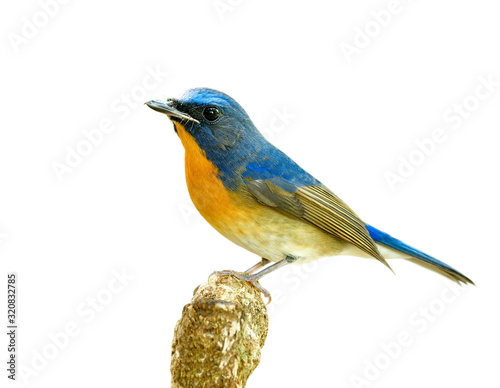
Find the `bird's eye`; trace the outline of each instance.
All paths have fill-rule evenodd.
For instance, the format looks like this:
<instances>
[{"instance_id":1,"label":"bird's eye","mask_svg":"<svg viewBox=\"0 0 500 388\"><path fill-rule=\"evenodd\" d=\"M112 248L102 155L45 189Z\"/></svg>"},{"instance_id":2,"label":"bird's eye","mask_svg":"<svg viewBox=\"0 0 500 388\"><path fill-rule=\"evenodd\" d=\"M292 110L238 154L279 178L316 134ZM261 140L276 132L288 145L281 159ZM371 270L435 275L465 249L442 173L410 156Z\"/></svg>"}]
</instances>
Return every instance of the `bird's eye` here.
<instances>
[{"instance_id":1,"label":"bird's eye","mask_svg":"<svg viewBox=\"0 0 500 388\"><path fill-rule=\"evenodd\" d=\"M215 121L220 117L221 113L219 109L215 107L206 107L203 111L203 115L206 120L210 122L214 122Z\"/></svg>"}]
</instances>

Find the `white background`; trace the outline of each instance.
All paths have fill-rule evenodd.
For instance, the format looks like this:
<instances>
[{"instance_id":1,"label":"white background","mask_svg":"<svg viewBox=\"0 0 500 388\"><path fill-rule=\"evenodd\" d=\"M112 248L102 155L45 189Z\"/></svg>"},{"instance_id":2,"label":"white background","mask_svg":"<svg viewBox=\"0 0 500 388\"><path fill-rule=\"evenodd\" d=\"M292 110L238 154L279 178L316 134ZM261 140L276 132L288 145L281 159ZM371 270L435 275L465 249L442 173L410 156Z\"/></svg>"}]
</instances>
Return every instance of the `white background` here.
<instances>
[{"instance_id":1,"label":"white background","mask_svg":"<svg viewBox=\"0 0 500 388\"><path fill-rule=\"evenodd\" d=\"M0 230L1 284L5 284L8 270L19 273L19 359L34 375L18 374L32 387L168 387L170 382L170 348L174 326L195 287L217 269L245 270L259 259L219 236L194 210L185 187L182 147L167 118L141 104L148 99L176 96L190 87L205 86L224 91L238 100L269 138L346 201L367 222L443 260L472 278L478 284L451 292L442 277L406 261L390 261L397 277L376 261L349 257L330 258L307 267L288 268L264 278L262 284L273 292L269 333L260 364L249 380L248 387L397 387L482 386L497 381L500 318L498 314L498 247L499 85L454 130L442 115L465 100L473 104L480 77L500 82L499 9L494 1L458 1L402 0L386 25L377 27L373 12L389 9L388 1L186 1L71 1L45 12L38 1L3 2L0 12L4 38L1 47ZM430 137L435 127L443 128L446 139L392 191L383 174L397 171L400 157L407 159L417 148L415 141ZM113 129L59 181L52 165L65 162L69 147L74 150L102 120L112 120ZM372 35L349 61L340 46L353 43L367 27ZM115 270L134 278L117 293L106 291ZM52 339L73 322L79 333L55 349ZM366 379L366 362L376 362L386 369L371 373L369 385L351 383L354 375ZM402 331L410 337L400 351L394 344L391 359L382 346L395 342ZM109 303L91 316L88 300L96 296ZM144 77L155 67L163 74L156 83ZM283 109L294 117L277 122ZM53 358L44 363L36 355L45 352ZM6 346L1 345L0 360L7 358ZM1 385L6 387L6 372L2 366ZM128 95L134 108L123 108ZM36 20L35 32L25 25ZM421 307L432 311L425 319Z\"/></svg>"}]
</instances>

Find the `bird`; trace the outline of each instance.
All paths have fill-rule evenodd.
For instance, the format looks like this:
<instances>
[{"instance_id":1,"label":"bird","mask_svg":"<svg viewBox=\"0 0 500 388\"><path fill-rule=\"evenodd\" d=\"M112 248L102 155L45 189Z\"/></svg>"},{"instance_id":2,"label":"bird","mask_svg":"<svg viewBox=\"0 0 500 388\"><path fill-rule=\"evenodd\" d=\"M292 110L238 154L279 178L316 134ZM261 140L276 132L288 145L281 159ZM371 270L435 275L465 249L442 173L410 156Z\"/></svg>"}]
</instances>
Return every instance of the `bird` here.
<instances>
[{"instance_id":1,"label":"bird","mask_svg":"<svg viewBox=\"0 0 500 388\"><path fill-rule=\"evenodd\" d=\"M226 94L210 88L194 88L188 90L178 98L152 100L145 103L149 108L164 114L170 119L185 150L185 175L188 191L194 205L206 221L222 235L239 246L259 256L261 260L245 272L223 271L255 284L265 295L270 295L258 282L262 277L288 264L302 264L325 257L343 255L374 258L392 270L386 259L391 258L403 258L435 271L460 284L474 284L469 278L445 263L417 249L366 223L344 202L322 183L302 168L283 152L269 142L256 127L246 112L238 102Z\"/></svg>"}]
</instances>

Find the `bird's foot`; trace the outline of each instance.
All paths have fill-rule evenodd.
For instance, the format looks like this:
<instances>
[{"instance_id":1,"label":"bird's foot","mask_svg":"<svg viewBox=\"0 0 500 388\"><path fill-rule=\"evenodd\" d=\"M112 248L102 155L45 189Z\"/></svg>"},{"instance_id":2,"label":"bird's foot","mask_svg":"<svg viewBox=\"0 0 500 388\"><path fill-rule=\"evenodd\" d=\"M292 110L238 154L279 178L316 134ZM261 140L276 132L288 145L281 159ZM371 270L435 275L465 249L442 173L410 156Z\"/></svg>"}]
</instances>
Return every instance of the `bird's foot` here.
<instances>
[{"instance_id":1,"label":"bird's foot","mask_svg":"<svg viewBox=\"0 0 500 388\"><path fill-rule=\"evenodd\" d=\"M268 300L268 304L270 304L272 299L270 292L266 289L260 285L259 281L260 277L257 277L252 274L244 273L231 270L225 270L221 271L216 271L212 274L221 275L229 275L250 283L260 291Z\"/></svg>"}]
</instances>

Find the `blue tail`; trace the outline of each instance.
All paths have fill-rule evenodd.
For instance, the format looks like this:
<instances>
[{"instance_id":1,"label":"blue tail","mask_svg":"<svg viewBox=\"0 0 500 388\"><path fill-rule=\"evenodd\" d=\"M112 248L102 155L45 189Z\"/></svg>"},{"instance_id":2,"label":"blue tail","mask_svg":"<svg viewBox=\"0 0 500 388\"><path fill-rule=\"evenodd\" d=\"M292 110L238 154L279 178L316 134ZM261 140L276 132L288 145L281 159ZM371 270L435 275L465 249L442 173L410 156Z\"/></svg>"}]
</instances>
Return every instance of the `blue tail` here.
<instances>
[{"instance_id":1,"label":"blue tail","mask_svg":"<svg viewBox=\"0 0 500 388\"><path fill-rule=\"evenodd\" d=\"M474 284L470 279L456 270L444 263L408 245L369 225L365 225L371 237L375 242L386 246L411 256L417 260L411 260L430 269L436 270L455 281L458 282Z\"/></svg>"}]
</instances>

